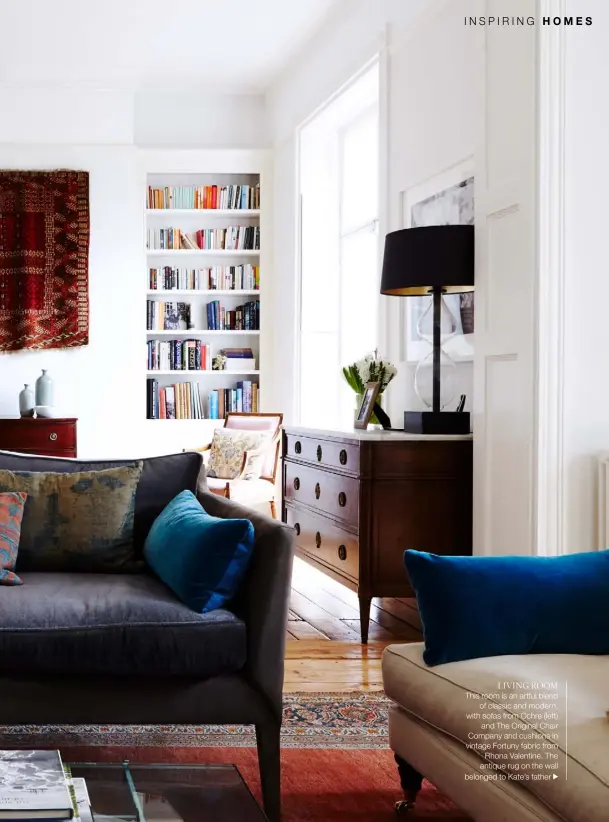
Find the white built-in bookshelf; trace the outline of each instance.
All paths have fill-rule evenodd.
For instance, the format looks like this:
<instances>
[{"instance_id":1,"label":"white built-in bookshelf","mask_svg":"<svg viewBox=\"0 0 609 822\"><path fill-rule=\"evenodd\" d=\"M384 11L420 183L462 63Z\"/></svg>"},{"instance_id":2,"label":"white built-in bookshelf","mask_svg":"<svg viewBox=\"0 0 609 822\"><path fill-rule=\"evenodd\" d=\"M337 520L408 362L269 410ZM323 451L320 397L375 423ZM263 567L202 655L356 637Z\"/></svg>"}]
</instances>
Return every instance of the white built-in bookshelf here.
<instances>
[{"instance_id":1,"label":"white built-in bookshelf","mask_svg":"<svg viewBox=\"0 0 609 822\"><path fill-rule=\"evenodd\" d=\"M260 204L260 173L218 172L148 173L145 208L146 262L146 415L148 419L176 420L221 419L229 411L260 411L260 306L264 273L261 269ZM226 369L217 371L214 362L219 354L226 355Z\"/></svg>"}]
</instances>

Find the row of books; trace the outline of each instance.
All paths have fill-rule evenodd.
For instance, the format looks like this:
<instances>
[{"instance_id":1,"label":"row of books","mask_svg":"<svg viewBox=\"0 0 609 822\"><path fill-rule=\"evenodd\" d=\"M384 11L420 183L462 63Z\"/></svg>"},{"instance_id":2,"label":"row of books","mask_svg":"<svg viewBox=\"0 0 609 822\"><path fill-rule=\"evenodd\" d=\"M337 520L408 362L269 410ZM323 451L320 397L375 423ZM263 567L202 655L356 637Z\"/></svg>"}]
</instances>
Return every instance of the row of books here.
<instances>
[{"instance_id":1,"label":"row of books","mask_svg":"<svg viewBox=\"0 0 609 822\"><path fill-rule=\"evenodd\" d=\"M207 304L207 322L209 330L259 330L260 326L260 300L255 300L249 301L231 310L225 308L219 300L215 300Z\"/></svg>"},{"instance_id":2,"label":"row of books","mask_svg":"<svg viewBox=\"0 0 609 822\"><path fill-rule=\"evenodd\" d=\"M260 185L240 184L242 185L212 186L167 186L160 188L148 187L147 208L152 209L218 209L251 210L260 208Z\"/></svg>"},{"instance_id":3,"label":"row of books","mask_svg":"<svg viewBox=\"0 0 609 822\"><path fill-rule=\"evenodd\" d=\"M258 411L258 384L250 381L238 381L233 389L217 389L207 392L201 384L194 382L181 382L166 386L160 387L156 378L147 378L147 419L223 419L226 413L231 411L254 412Z\"/></svg>"},{"instance_id":4,"label":"row of books","mask_svg":"<svg viewBox=\"0 0 609 822\"><path fill-rule=\"evenodd\" d=\"M0 819L12 821L34 819L54 822L73 819L82 822L94 822L85 779L72 777L69 767L63 765L59 751L45 750L0 750Z\"/></svg>"},{"instance_id":5,"label":"row of books","mask_svg":"<svg viewBox=\"0 0 609 822\"><path fill-rule=\"evenodd\" d=\"M259 226L247 226L239 225L222 228L206 228L191 232L184 232L179 228L155 229L148 229L147 236L147 248L156 250L260 250L260 231Z\"/></svg>"},{"instance_id":6,"label":"row of books","mask_svg":"<svg viewBox=\"0 0 609 822\"><path fill-rule=\"evenodd\" d=\"M192 327L191 314L191 304L186 302L168 302L153 300L147 300L147 330L186 330Z\"/></svg>"},{"instance_id":7,"label":"row of books","mask_svg":"<svg viewBox=\"0 0 609 822\"><path fill-rule=\"evenodd\" d=\"M219 389L211 391L209 397L209 415L210 419L224 419L227 413L256 413L258 410L258 384L250 381L237 382L236 388L232 389Z\"/></svg>"},{"instance_id":8,"label":"row of books","mask_svg":"<svg viewBox=\"0 0 609 822\"><path fill-rule=\"evenodd\" d=\"M258 290L260 286L260 269L258 265L244 264L235 266L215 266L197 269L175 268L168 266L161 268L150 268L149 273L149 290Z\"/></svg>"},{"instance_id":9,"label":"row of books","mask_svg":"<svg viewBox=\"0 0 609 822\"><path fill-rule=\"evenodd\" d=\"M199 340L150 340L147 345L147 371L206 371L213 370L213 358L211 352L211 346ZM224 366L225 371L242 372L256 369L256 360L251 348L225 348L218 352L226 358Z\"/></svg>"},{"instance_id":10,"label":"row of books","mask_svg":"<svg viewBox=\"0 0 609 822\"><path fill-rule=\"evenodd\" d=\"M212 367L211 346L199 340L150 340L147 345L148 355L148 370L178 370L182 371L193 370L210 370Z\"/></svg>"}]
</instances>

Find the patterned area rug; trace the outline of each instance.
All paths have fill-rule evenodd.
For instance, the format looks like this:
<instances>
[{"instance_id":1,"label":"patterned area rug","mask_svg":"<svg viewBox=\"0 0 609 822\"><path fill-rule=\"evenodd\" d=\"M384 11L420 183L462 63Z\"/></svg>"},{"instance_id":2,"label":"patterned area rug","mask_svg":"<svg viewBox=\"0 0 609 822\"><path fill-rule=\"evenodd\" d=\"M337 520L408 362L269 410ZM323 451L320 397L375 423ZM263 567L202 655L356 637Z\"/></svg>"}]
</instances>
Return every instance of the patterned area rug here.
<instances>
[{"instance_id":1,"label":"patterned area rug","mask_svg":"<svg viewBox=\"0 0 609 822\"><path fill-rule=\"evenodd\" d=\"M36 171L0 171L0 351L61 348L88 344L88 316L89 178L87 172L61 170L48 172Z\"/></svg>"},{"instance_id":2,"label":"patterned area rug","mask_svg":"<svg viewBox=\"0 0 609 822\"><path fill-rule=\"evenodd\" d=\"M340 693L334 694L293 693L284 695L284 721L282 729L282 748L336 748L369 749L388 749L387 716L389 701L382 693ZM108 725L74 726L0 726L2 745L6 747L40 746L53 747L107 746L177 748L226 747L255 747L254 729L250 726L186 726L182 725L152 726L135 725L131 726Z\"/></svg>"}]
</instances>

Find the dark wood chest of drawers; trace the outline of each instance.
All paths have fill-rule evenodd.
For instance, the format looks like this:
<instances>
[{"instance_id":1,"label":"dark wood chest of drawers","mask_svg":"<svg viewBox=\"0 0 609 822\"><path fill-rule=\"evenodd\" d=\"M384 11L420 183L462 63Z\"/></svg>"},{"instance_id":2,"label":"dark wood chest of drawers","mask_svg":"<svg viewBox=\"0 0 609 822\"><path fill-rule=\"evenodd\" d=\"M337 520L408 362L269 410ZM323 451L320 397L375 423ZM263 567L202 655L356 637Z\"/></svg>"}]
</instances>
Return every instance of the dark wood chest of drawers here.
<instances>
[{"instance_id":1,"label":"dark wood chest of drawers","mask_svg":"<svg viewBox=\"0 0 609 822\"><path fill-rule=\"evenodd\" d=\"M296 554L357 592L359 597L362 643L367 641L371 597L407 597L413 595L403 563L403 553L407 548L447 555L468 555L472 549L472 436L424 437L394 432L334 432L288 426L283 433L283 484L282 519L296 530Z\"/></svg>"},{"instance_id":2,"label":"dark wood chest of drawers","mask_svg":"<svg viewBox=\"0 0 609 822\"><path fill-rule=\"evenodd\" d=\"M40 418L18 418L0 418L0 450L6 450L38 455L73 458L77 458L77 420L73 418L60 418L56 419Z\"/></svg>"}]
</instances>

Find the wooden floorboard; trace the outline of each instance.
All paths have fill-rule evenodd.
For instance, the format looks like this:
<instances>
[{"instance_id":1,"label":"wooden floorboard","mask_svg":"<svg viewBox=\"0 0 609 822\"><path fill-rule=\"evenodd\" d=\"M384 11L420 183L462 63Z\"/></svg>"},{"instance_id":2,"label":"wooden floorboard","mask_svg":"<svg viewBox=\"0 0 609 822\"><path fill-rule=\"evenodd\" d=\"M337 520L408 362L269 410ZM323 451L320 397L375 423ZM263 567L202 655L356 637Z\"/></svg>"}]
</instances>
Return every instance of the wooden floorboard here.
<instances>
[{"instance_id":1,"label":"wooden floorboard","mask_svg":"<svg viewBox=\"0 0 609 822\"><path fill-rule=\"evenodd\" d=\"M368 645L360 643L359 601L356 593L298 559L295 562L287 631L284 691L289 692L321 692L382 691L381 659L383 650L387 645L399 642L421 641L420 621L415 599L375 598L372 603Z\"/></svg>"}]
</instances>

